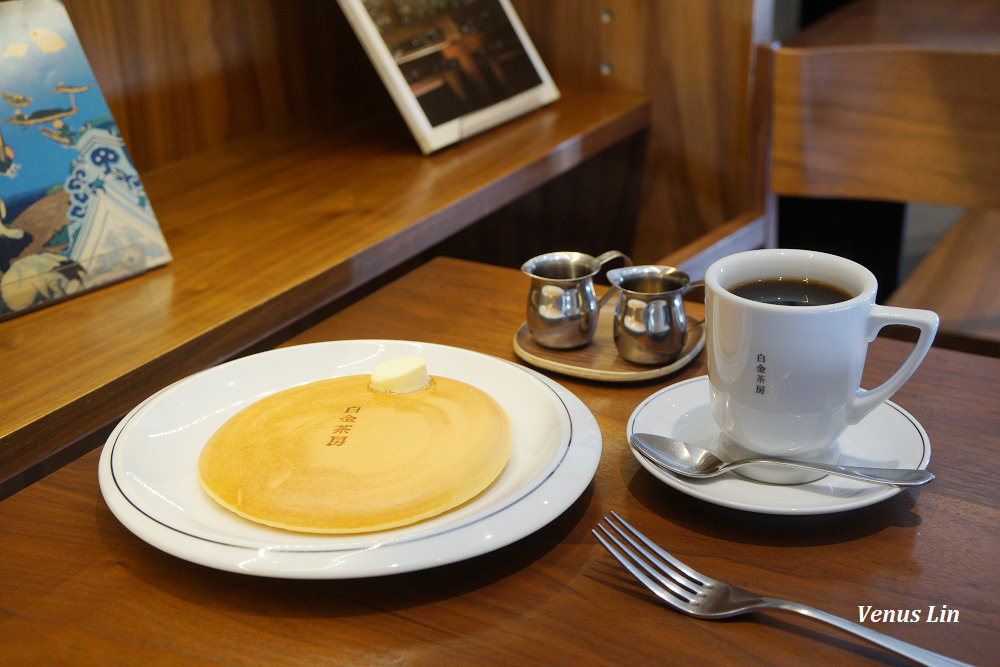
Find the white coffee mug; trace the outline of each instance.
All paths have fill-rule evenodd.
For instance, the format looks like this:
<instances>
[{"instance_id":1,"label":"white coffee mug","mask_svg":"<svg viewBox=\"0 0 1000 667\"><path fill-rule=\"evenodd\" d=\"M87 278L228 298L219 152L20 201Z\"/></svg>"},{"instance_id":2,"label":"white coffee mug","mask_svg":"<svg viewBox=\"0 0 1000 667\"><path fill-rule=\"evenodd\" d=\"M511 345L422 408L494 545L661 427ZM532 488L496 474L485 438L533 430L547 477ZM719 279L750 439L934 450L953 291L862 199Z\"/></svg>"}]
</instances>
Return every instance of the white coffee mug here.
<instances>
[{"instance_id":1,"label":"white coffee mug","mask_svg":"<svg viewBox=\"0 0 1000 667\"><path fill-rule=\"evenodd\" d=\"M911 376L927 352L937 331L938 316L931 311L880 306L875 303L877 280L868 269L848 259L819 252L785 249L767 249L734 254L713 263L706 272L706 342L711 411L722 433L719 447L724 457L765 456L831 462L838 456L837 438L850 425L856 423L889 398ZM868 345L886 325L908 325L921 331L914 348L900 368L880 386L866 391L860 385ZM818 280L846 291L842 301L825 305L777 305L738 296L730 290L747 283L774 278ZM743 469L748 477L774 483L798 483L818 478L810 473L774 466L751 466Z\"/></svg>"}]
</instances>

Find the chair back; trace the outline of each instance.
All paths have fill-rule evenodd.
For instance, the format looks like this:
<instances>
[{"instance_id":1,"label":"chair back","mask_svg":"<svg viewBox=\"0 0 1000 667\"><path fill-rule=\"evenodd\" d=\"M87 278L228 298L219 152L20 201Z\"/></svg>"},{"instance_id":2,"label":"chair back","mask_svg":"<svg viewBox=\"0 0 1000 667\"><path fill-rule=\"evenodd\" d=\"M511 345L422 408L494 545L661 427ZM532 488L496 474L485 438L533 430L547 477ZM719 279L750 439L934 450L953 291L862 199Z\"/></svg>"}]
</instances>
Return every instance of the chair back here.
<instances>
[{"instance_id":1,"label":"chair back","mask_svg":"<svg viewBox=\"0 0 1000 667\"><path fill-rule=\"evenodd\" d=\"M770 190L778 195L832 197L954 205L975 208L1000 208L1000 75L1000 53L993 53L878 45L775 49L773 53L770 158Z\"/></svg>"}]
</instances>

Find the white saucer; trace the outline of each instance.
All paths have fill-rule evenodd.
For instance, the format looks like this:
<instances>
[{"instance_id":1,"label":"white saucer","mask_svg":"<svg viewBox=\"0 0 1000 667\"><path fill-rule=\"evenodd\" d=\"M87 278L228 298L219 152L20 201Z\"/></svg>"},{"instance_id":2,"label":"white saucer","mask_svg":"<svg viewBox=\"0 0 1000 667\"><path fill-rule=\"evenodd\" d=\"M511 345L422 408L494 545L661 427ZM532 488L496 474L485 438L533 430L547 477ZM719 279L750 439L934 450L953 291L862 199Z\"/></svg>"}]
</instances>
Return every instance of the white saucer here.
<instances>
[{"instance_id":1,"label":"white saucer","mask_svg":"<svg viewBox=\"0 0 1000 667\"><path fill-rule=\"evenodd\" d=\"M861 482L834 476L799 485L773 485L749 480L732 473L709 479L685 479L660 470L633 451L634 456L647 471L673 488L692 496L725 507L768 514L799 515L834 513L868 506L898 494L901 488ZM926 469L930 458L930 442L922 426L908 412L891 402L886 402L878 407L858 424L849 427L839 438L840 464L890 468ZM627 439L635 432L647 432L674 437L712 450L720 432L710 412L708 376L700 376L669 386L650 396L635 409L627 425Z\"/></svg>"},{"instance_id":2,"label":"white saucer","mask_svg":"<svg viewBox=\"0 0 1000 667\"><path fill-rule=\"evenodd\" d=\"M514 363L472 351L429 343L387 340L358 340L318 343L277 349L222 364L170 385L134 408L115 428L104 447L99 464L100 489L110 509L128 530L158 549L195 563L228 571L269 577L320 579L366 577L424 569L480 555L519 540L555 519L581 495L593 478L601 455L601 433L595 418L577 397L550 379ZM511 416L512 457L498 479L476 498L442 515L412 525L385 531L351 535L318 535L285 531L245 520L215 504L201 488L197 478L197 461L201 448L214 431L245 405L282 389L324 378L366 373L380 361L410 354L423 355L431 374L460 379L491 394Z\"/></svg>"}]
</instances>

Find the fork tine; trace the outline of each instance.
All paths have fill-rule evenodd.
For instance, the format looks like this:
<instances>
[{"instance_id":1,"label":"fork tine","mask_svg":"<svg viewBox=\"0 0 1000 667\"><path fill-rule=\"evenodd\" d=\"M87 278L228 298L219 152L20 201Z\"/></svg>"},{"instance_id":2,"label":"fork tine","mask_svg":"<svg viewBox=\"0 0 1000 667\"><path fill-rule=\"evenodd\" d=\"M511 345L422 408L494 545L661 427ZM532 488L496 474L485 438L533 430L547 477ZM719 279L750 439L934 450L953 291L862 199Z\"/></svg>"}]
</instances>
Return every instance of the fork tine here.
<instances>
[{"instance_id":1,"label":"fork tine","mask_svg":"<svg viewBox=\"0 0 1000 667\"><path fill-rule=\"evenodd\" d=\"M614 533L611 537L622 547L628 549L615 536L621 537L631 546L630 553L636 561L649 566L645 568L662 584L678 595L682 595L686 601L692 601L693 596L700 591L685 575L672 569L669 563L657 557L607 517L604 518L607 524ZM642 555L643 561L635 556L636 552ZM609 534L607 529L602 526L606 533Z\"/></svg>"},{"instance_id":2,"label":"fork tine","mask_svg":"<svg viewBox=\"0 0 1000 667\"><path fill-rule=\"evenodd\" d=\"M673 556L651 540L622 518L615 512L611 510L611 515L634 536L650 549L693 582L699 586L711 585L719 583L714 579L695 570Z\"/></svg>"},{"instance_id":3,"label":"fork tine","mask_svg":"<svg viewBox=\"0 0 1000 667\"><path fill-rule=\"evenodd\" d=\"M672 581L664 577L639 557L627 546L620 541L602 525L598 524L597 529L591 531L610 554L648 589L669 605L686 612L690 601L690 592L685 590Z\"/></svg>"}]
</instances>

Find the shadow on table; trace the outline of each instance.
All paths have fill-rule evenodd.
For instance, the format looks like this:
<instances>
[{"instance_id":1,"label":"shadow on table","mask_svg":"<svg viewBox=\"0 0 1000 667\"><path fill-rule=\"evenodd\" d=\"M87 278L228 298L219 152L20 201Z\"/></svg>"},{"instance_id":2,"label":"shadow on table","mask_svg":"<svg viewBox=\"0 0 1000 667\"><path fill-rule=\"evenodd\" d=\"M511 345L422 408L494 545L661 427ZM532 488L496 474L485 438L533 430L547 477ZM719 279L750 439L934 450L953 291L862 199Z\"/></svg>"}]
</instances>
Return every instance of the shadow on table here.
<instances>
[{"instance_id":1,"label":"shadow on table","mask_svg":"<svg viewBox=\"0 0 1000 667\"><path fill-rule=\"evenodd\" d=\"M635 499L650 511L691 531L735 542L771 546L811 546L847 542L880 532L889 527L913 527L920 524L922 518L913 510L920 493L920 488L905 489L893 497L864 508L828 514L808 515L774 515L731 509L689 496L665 484L638 466L629 450L625 447L619 463L619 470L626 488Z\"/></svg>"},{"instance_id":2,"label":"shadow on table","mask_svg":"<svg viewBox=\"0 0 1000 667\"><path fill-rule=\"evenodd\" d=\"M329 618L358 616L403 610L462 595L493 584L523 570L561 543L580 522L593 496L592 484L570 507L544 528L497 550L461 561L420 571L357 579L303 580L260 577L213 569L172 556L145 543L125 529L102 503L98 506L97 521L102 539L112 553L121 554L117 565L158 592L156 596L177 597L210 607L268 618Z\"/></svg>"}]
</instances>

